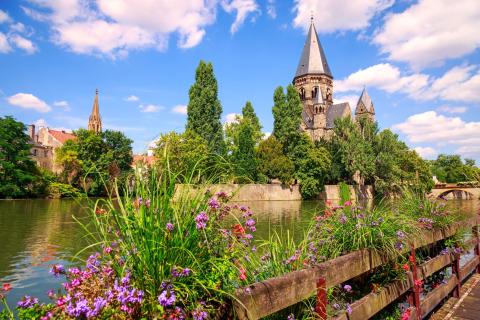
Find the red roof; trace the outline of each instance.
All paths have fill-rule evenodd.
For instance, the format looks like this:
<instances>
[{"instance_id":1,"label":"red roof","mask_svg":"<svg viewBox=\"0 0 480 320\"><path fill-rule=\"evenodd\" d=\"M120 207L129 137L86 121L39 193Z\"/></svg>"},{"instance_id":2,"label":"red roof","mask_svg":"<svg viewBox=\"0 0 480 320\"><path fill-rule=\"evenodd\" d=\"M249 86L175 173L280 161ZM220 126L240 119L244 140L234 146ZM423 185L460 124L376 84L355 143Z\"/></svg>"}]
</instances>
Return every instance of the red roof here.
<instances>
[{"instance_id":1,"label":"red roof","mask_svg":"<svg viewBox=\"0 0 480 320\"><path fill-rule=\"evenodd\" d=\"M66 141L71 140L75 140L76 138L76 136L74 134L65 132L66 131L55 130L49 129L48 132L57 140L61 143L64 144Z\"/></svg>"},{"instance_id":2,"label":"red roof","mask_svg":"<svg viewBox=\"0 0 480 320\"><path fill-rule=\"evenodd\" d=\"M155 162L155 158L154 156L142 155L134 155L133 158L132 165L135 166L141 164L152 166Z\"/></svg>"}]
</instances>

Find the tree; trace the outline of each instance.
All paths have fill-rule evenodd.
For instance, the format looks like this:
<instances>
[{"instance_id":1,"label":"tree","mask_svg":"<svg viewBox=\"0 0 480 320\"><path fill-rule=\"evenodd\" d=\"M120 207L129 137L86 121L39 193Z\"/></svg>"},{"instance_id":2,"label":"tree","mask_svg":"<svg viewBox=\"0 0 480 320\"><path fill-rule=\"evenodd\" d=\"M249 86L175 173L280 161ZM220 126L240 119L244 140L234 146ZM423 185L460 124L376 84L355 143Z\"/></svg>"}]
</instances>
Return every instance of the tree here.
<instances>
[{"instance_id":1,"label":"tree","mask_svg":"<svg viewBox=\"0 0 480 320\"><path fill-rule=\"evenodd\" d=\"M125 171L130 169L132 162L133 158L132 153L132 146L133 141L125 136L121 131L106 130L103 134L103 138L105 142L107 148L112 151L113 158L116 164L121 171Z\"/></svg>"},{"instance_id":2,"label":"tree","mask_svg":"<svg viewBox=\"0 0 480 320\"><path fill-rule=\"evenodd\" d=\"M254 131L253 126L248 118L241 121L239 127L237 148L235 150L232 156L234 163L236 166L238 175L246 177L252 181L257 181L257 163L255 155L255 150Z\"/></svg>"},{"instance_id":3,"label":"tree","mask_svg":"<svg viewBox=\"0 0 480 320\"><path fill-rule=\"evenodd\" d=\"M24 124L7 115L6 117L0 117L0 197L11 197L18 198L33 194L32 185L37 179L39 174L34 162L30 158L30 148L31 148L29 136L25 132L26 128Z\"/></svg>"},{"instance_id":4,"label":"tree","mask_svg":"<svg viewBox=\"0 0 480 320\"><path fill-rule=\"evenodd\" d=\"M431 167L432 173L436 176L438 180L449 183L455 183L459 182L472 180L474 179L474 175L470 165L465 165L462 161L460 155L453 155L439 154L437 159L431 162ZM468 164L472 164L470 160Z\"/></svg>"},{"instance_id":5,"label":"tree","mask_svg":"<svg viewBox=\"0 0 480 320\"><path fill-rule=\"evenodd\" d=\"M261 139L263 135L262 131L262 127L260 123L259 119L254 110L253 106L250 101L247 101L245 105L242 109L242 119L250 122L252 128L253 138L256 144L257 143L261 140Z\"/></svg>"},{"instance_id":6,"label":"tree","mask_svg":"<svg viewBox=\"0 0 480 320\"><path fill-rule=\"evenodd\" d=\"M273 134L283 145L285 154L289 154L298 141L300 134L301 116L303 108L297 92L293 85L287 85L287 94L285 95L282 87L281 86L276 89L274 93L274 105L272 110L274 118L274 127Z\"/></svg>"},{"instance_id":7,"label":"tree","mask_svg":"<svg viewBox=\"0 0 480 320\"><path fill-rule=\"evenodd\" d=\"M260 142L257 151L258 170L260 175L268 178L266 179L279 179L284 184L288 184L292 181L295 168L293 162L288 157L283 154L283 145L273 135L268 138Z\"/></svg>"},{"instance_id":8,"label":"tree","mask_svg":"<svg viewBox=\"0 0 480 320\"><path fill-rule=\"evenodd\" d=\"M211 151L220 155L224 154L225 148L222 125L220 120L222 109L218 96L218 88L217 81L214 74L212 63L206 63L202 60L197 67L195 77L195 82L191 87L189 91L189 102L187 108L187 122L186 129L194 132L207 141Z\"/></svg>"}]
</instances>

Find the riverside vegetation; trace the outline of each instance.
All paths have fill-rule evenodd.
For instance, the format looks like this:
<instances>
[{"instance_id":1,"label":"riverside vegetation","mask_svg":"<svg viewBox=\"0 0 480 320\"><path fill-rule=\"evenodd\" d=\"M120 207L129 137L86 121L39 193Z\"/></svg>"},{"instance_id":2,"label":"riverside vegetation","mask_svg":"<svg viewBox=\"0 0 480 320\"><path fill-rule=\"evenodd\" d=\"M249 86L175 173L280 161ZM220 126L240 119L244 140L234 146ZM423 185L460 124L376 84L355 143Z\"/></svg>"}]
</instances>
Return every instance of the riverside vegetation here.
<instances>
[{"instance_id":1,"label":"riverside vegetation","mask_svg":"<svg viewBox=\"0 0 480 320\"><path fill-rule=\"evenodd\" d=\"M380 205L371 210L353 204L347 192L342 192L344 198L339 206L328 205L326 209L315 216L301 241L295 242L289 234L273 233L266 239L255 239L255 215L248 207L228 202L229 195L222 193L176 193L177 182L196 183L206 178L189 172L172 171L167 157L162 168L131 177L121 184L115 184L109 197L92 201L91 218L94 228L84 224L85 233L92 243L83 250L96 252L87 259L83 268L67 268L55 264L51 268L52 277L65 277L63 288L47 292L53 302L47 304L41 303L35 297L26 296L18 302L16 314L19 319L202 319L233 316L231 305L237 289L247 290L250 284L314 265L358 249L370 248L394 258L391 266L383 267L359 282L352 282L330 290L330 314L349 309L349 304L368 290L372 290L404 276L409 267L402 250L407 240L423 229L441 228L464 217L460 213L448 210L444 200L433 201L412 192L404 191L401 205L394 208ZM311 300L269 317L274 319L292 317L308 319L314 316ZM1 319L13 319L13 313L5 304L5 297L12 286L4 283L0 298L4 303ZM461 250L462 238L458 237L449 241L442 250ZM195 168L205 164L197 163Z\"/></svg>"}]
</instances>

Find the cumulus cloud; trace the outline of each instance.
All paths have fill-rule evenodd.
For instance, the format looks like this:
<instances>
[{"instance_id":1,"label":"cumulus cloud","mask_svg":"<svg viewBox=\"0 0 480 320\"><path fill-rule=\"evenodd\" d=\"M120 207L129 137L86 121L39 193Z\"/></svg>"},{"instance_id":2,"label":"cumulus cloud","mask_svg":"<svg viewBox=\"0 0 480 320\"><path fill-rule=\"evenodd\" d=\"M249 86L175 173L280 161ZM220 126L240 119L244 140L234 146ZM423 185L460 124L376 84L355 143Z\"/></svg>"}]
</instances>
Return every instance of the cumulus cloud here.
<instances>
[{"instance_id":1,"label":"cumulus cloud","mask_svg":"<svg viewBox=\"0 0 480 320\"><path fill-rule=\"evenodd\" d=\"M277 15L275 4L275 0L268 0L267 3L267 12L268 16L274 19L278 16Z\"/></svg>"},{"instance_id":2,"label":"cumulus cloud","mask_svg":"<svg viewBox=\"0 0 480 320\"><path fill-rule=\"evenodd\" d=\"M5 23L11 21L11 19L8 14L4 11L0 10L0 24L3 23Z\"/></svg>"},{"instance_id":3,"label":"cumulus cloud","mask_svg":"<svg viewBox=\"0 0 480 320\"><path fill-rule=\"evenodd\" d=\"M134 102L139 101L139 97L138 97L134 95L131 95L123 100L130 102Z\"/></svg>"},{"instance_id":4,"label":"cumulus cloud","mask_svg":"<svg viewBox=\"0 0 480 320\"><path fill-rule=\"evenodd\" d=\"M51 107L47 103L35 96L29 93L18 93L14 95L7 98L8 103L12 105L27 109L32 109L39 112L45 113L51 111Z\"/></svg>"},{"instance_id":5,"label":"cumulus cloud","mask_svg":"<svg viewBox=\"0 0 480 320\"><path fill-rule=\"evenodd\" d=\"M37 47L33 44L33 42L19 35L15 34L11 36L10 35L9 39L15 46L25 51L26 53L31 54L35 53L37 51Z\"/></svg>"},{"instance_id":6,"label":"cumulus cloud","mask_svg":"<svg viewBox=\"0 0 480 320\"><path fill-rule=\"evenodd\" d=\"M467 107L456 107L447 105L443 105L436 109L436 111L444 113L457 114L465 113L467 111Z\"/></svg>"},{"instance_id":7,"label":"cumulus cloud","mask_svg":"<svg viewBox=\"0 0 480 320\"><path fill-rule=\"evenodd\" d=\"M177 105L173 107L171 111L174 113L187 115L185 114L187 114L187 106L185 105Z\"/></svg>"},{"instance_id":8,"label":"cumulus cloud","mask_svg":"<svg viewBox=\"0 0 480 320\"><path fill-rule=\"evenodd\" d=\"M190 48L200 44L206 33L205 28L215 22L218 1L187 1L173 2L169 0L97 0L97 6L91 6L87 1L77 0L62 1L58 0L32 0L33 6L23 7L24 12L31 17L50 24L54 42L76 53L87 54L98 54L114 58L121 58L126 56L129 51L153 48L162 51L168 47L169 38L172 33L178 37L177 46L181 48ZM251 12L259 10L255 0L234 0L221 2L227 12L236 12L236 18L231 30L235 32Z\"/></svg>"},{"instance_id":9,"label":"cumulus cloud","mask_svg":"<svg viewBox=\"0 0 480 320\"><path fill-rule=\"evenodd\" d=\"M294 11L296 15L293 22L294 26L307 30L310 23L311 15L313 14L316 29L320 32L332 32L340 30L359 30L368 26L371 19L378 13L393 5L394 0L359 0L355 1L345 0L295 0Z\"/></svg>"},{"instance_id":10,"label":"cumulus cloud","mask_svg":"<svg viewBox=\"0 0 480 320\"><path fill-rule=\"evenodd\" d=\"M67 101L63 100L61 101L56 101L52 104L55 106L63 108L65 110L69 110L69 105Z\"/></svg>"},{"instance_id":11,"label":"cumulus cloud","mask_svg":"<svg viewBox=\"0 0 480 320\"><path fill-rule=\"evenodd\" d=\"M432 65L437 65L448 59L457 58L472 52L480 46L480 8L478 0L458 0L453 2L448 0L421 0L399 13L388 15L382 28L376 32L373 42L380 46L382 52L388 54L389 59L408 63L415 68L420 68Z\"/></svg>"},{"instance_id":12,"label":"cumulus cloud","mask_svg":"<svg viewBox=\"0 0 480 320\"><path fill-rule=\"evenodd\" d=\"M438 153L434 148L430 147L415 147L414 149L422 158L427 159L434 159Z\"/></svg>"},{"instance_id":13,"label":"cumulus cloud","mask_svg":"<svg viewBox=\"0 0 480 320\"><path fill-rule=\"evenodd\" d=\"M157 105L151 104L147 104L149 105L140 105L139 108L141 112L148 113L153 113L158 112L164 109L164 107Z\"/></svg>"},{"instance_id":14,"label":"cumulus cloud","mask_svg":"<svg viewBox=\"0 0 480 320\"><path fill-rule=\"evenodd\" d=\"M241 114L235 113L229 113L225 116L225 120L224 122L225 124L229 124L233 123L238 122L238 120L241 116Z\"/></svg>"},{"instance_id":15,"label":"cumulus cloud","mask_svg":"<svg viewBox=\"0 0 480 320\"><path fill-rule=\"evenodd\" d=\"M473 150L480 145L480 122L467 122L458 117L449 117L441 115L434 111L428 111L423 113L413 115L407 118L405 122L397 124L392 127L395 131L405 134L408 140L413 143L435 143L441 145L452 145L457 147L456 152L466 156L467 150ZM474 155L480 158L480 152Z\"/></svg>"},{"instance_id":16,"label":"cumulus cloud","mask_svg":"<svg viewBox=\"0 0 480 320\"><path fill-rule=\"evenodd\" d=\"M0 33L0 53L7 53L11 51L12 49L7 39L6 35L1 32Z\"/></svg>"},{"instance_id":17,"label":"cumulus cloud","mask_svg":"<svg viewBox=\"0 0 480 320\"><path fill-rule=\"evenodd\" d=\"M48 127L48 124L45 119L41 118L37 120L34 123L35 126L38 127Z\"/></svg>"},{"instance_id":18,"label":"cumulus cloud","mask_svg":"<svg viewBox=\"0 0 480 320\"><path fill-rule=\"evenodd\" d=\"M229 2L225 1L222 2L222 6L226 12L230 13L236 10L236 17L234 22L231 26L230 31L233 34L237 32L239 28L244 22L248 15L259 11L258 6L255 0L233 0Z\"/></svg>"},{"instance_id":19,"label":"cumulus cloud","mask_svg":"<svg viewBox=\"0 0 480 320\"><path fill-rule=\"evenodd\" d=\"M351 94L353 95L344 95L336 97L335 97L333 102L336 104L339 103L348 102L353 114L355 111L355 110L359 97L359 95Z\"/></svg>"}]
</instances>

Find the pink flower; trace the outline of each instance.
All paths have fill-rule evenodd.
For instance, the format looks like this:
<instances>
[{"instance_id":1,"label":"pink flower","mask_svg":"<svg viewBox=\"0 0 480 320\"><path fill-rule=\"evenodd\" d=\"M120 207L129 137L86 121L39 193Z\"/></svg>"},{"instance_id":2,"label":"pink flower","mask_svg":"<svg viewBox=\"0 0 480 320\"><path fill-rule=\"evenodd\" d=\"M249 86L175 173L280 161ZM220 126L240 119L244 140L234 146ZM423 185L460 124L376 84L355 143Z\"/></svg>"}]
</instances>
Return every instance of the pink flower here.
<instances>
[{"instance_id":1,"label":"pink flower","mask_svg":"<svg viewBox=\"0 0 480 320\"><path fill-rule=\"evenodd\" d=\"M11 290L11 285L8 283L4 283L2 287L3 289L3 291L7 292Z\"/></svg>"},{"instance_id":2,"label":"pink flower","mask_svg":"<svg viewBox=\"0 0 480 320\"><path fill-rule=\"evenodd\" d=\"M245 281L247 278L245 269L241 268L240 269L240 279L241 281Z\"/></svg>"}]
</instances>

